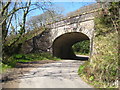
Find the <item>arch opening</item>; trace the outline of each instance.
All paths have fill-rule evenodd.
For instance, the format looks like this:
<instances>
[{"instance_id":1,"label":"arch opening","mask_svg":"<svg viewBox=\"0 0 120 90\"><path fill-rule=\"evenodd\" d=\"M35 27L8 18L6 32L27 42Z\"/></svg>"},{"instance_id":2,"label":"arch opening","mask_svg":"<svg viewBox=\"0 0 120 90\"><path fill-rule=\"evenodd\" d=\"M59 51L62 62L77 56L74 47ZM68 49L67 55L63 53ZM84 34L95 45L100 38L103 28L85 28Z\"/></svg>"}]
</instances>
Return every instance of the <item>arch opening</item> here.
<instances>
[{"instance_id":1,"label":"arch opening","mask_svg":"<svg viewBox=\"0 0 120 90\"><path fill-rule=\"evenodd\" d=\"M63 59L78 59L72 48L73 45L78 42L86 40L90 40L88 36L80 32L72 32L70 33L66 33L56 38L53 43L52 48L53 56Z\"/></svg>"},{"instance_id":2,"label":"arch opening","mask_svg":"<svg viewBox=\"0 0 120 90\"><path fill-rule=\"evenodd\" d=\"M86 40L82 41L75 43L72 47L73 50L76 55L76 58L75 59L88 60L88 56L90 55L90 40Z\"/></svg>"}]
</instances>

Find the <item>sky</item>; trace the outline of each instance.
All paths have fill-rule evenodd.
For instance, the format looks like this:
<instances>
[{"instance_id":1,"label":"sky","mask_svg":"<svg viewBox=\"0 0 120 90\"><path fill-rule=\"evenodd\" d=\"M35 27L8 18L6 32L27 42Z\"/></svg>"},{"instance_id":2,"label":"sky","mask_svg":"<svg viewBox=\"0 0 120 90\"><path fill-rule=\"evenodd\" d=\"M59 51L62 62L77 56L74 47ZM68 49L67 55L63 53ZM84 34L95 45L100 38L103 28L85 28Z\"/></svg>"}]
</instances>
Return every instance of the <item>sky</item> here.
<instances>
[{"instance_id":1,"label":"sky","mask_svg":"<svg viewBox=\"0 0 120 90\"><path fill-rule=\"evenodd\" d=\"M58 2L52 2L56 8L56 10L57 8L62 8L62 10L63 12L62 13L65 16L67 13L74 11L80 8L80 7L86 6L86 5L92 4L96 2L95 0L90 0L91 2L59 2L60 0L58 0ZM28 19L30 19L32 16L36 16L39 15L43 13L43 11L40 11L40 10L35 10L35 11L33 11L33 12L29 13L29 16ZM61 1L62 1L62 0ZM73 0L72 0L73 1ZM78 1L79 1L79 0ZM84 0L83 0L84 1Z\"/></svg>"},{"instance_id":2,"label":"sky","mask_svg":"<svg viewBox=\"0 0 120 90\"><path fill-rule=\"evenodd\" d=\"M63 14L66 15L68 13L76 10L83 6L85 6L96 2L57 2L54 4L60 7L63 7L64 9Z\"/></svg>"},{"instance_id":3,"label":"sky","mask_svg":"<svg viewBox=\"0 0 120 90\"><path fill-rule=\"evenodd\" d=\"M46 1L57 2L94 2L96 0L30 0L33 2L42 2ZM15 1L19 2L23 1L22 2L30 1L28 0L10 0L13 2L17 2ZM3 2L7 2L9 0L0 0ZM105 0L100 0L103 1Z\"/></svg>"}]
</instances>

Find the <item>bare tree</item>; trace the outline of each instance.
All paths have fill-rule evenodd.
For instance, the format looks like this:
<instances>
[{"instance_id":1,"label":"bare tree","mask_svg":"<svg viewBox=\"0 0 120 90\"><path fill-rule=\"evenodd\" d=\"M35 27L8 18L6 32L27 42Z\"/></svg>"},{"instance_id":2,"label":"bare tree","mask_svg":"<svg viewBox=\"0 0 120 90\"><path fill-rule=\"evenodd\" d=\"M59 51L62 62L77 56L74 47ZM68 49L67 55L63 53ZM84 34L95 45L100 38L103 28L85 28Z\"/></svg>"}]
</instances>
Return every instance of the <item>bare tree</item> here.
<instances>
[{"instance_id":1,"label":"bare tree","mask_svg":"<svg viewBox=\"0 0 120 90\"><path fill-rule=\"evenodd\" d=\"M64 17L63 15L53 10L47 10L47 11L40 15L31 17L31 18L32 19L28 20L27 25L26 27L28 31L37 29L41 27L41 26L45 26L48 22L49 23L59 20Z\"/></svg>"},{"instance_id":2,"label":"bare tree","mask_svg":"<svg viewBox=\"0 0 120 90\"><path fill-rule=\"evenodd\" d=\"M52 3L50 2L44 2L46 1L40 2L31 2L31 0L29 0L26 2L16 2L18 1L14 2L10 2L12 1L10 0L6 2L2 2L0 1L1 10L0 13L0 20L1 20L0 24L2 27L1 26L2 32L2 39L3 37L2 43L3 49L3 53L7 51L7 53L11 53L12 54L12 49L9 48L14 48L15 45L17 45L17 43L26 31L25 29L26 25L26 21L29 13L32 11L37 9L42 10L48 10L48 9ZM15 31L18 33L17 36L17 38L16 36L14 41L12 41L8 46L6 42L6 38L8 34L9 33L12 31L16 32ZM10 52L7 50L4 49L9 49L11 50ZM14 50L13 51L14 53Z\"/></svg>"},{"instance_id":3,"label":"bare tree","mask_svg":"<svg viewBox=\"0 0 120 90\"><path fill-rule=\"evenodd\" d=\"M25 28L26 20L28 13L29 13L34 10L38 9L43 10L47 9L50 4L51 6L51 2L48 3L44 2L31 2L31 0L29 0L26 2L21 2L23 1L19 2L11 2L11 0L10 0L6 2L2 2L0 3L2 8L0 14L2 16L2 20L0 24L1 26L2 24L3 38L4 41L8 33L9 27L10 27L12 22L16 20L18 22L19 22L18 24L17 26L21 27L20 28L20 32L22 35L25 31ZM20 17L16 16L16 14L19 14L17 13L21 11L22 12L20 16ZM20 22L21 20L20 20L21 16L22 16L22 22L20 24ZM18 20L17 18L19 18L20 21L19 21ZM15 18L17 19L13 19L14 18Z\"/></svg>"}]
</instances>

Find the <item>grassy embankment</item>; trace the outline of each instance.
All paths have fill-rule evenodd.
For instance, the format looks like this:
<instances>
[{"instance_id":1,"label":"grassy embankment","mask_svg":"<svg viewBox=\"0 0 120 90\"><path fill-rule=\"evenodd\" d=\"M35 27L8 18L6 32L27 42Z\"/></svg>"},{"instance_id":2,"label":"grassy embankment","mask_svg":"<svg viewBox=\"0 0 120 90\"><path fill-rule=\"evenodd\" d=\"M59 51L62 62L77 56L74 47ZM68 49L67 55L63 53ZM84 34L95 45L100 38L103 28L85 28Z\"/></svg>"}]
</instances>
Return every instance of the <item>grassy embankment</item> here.
<instances>
[{"instance_id":1,"label":"grassy embankment","mask_svg":"<svg viewBox=\"0 0 120 90\"><path fill-rule=\"evenodd\" d=\"M94 40L94 54L91 59L92 61L93 62L88 61L84 63L84 64L79 67L78 74L87 82L95 87L100 88L117 88L118 86L118 31L114 29L112 24L108 21L109 19L108 17L106 21L106 17L100 17L102 16L95 18L95 28L96 28Z\"/></svg>"},{"instance_id":2,"label":"grassy embankment","mask_svg":"<svg viewBox=\"0 0 120 90\"><path fill-rule=\"evenodd\" d=\"M6 71L7 69L15 67L16 63L23 62L39 61L42 60L61 60L58 58L54 57L51 55L47 53L34 53L30 54L13 54L12 56L8 56L10 57L6 59L8 60L4 60L7 61L3 63L5 64L1 63L0 64L0 71L3 71L1 73ZM41 29L31 31L21 36L17 42L16 42L16 46L21 43L23 43L27 40L30 39L35 36L42 33L42 32L46 30L46 29L42 27L43 28L39 28ZM19 33L18 35L14 35L8 36L6 40L7 40L5 44L5 45L9 46L14 42L15 42L17 38L18 36L19 38Z\"/></svg>"},{"instance_id":3,"label":"grassy embankment","mask_svg":"<svg viewBox=\"0 0 120 90\"><path fill-rule=\"evenodd\" d=\"M102 88L110 87L116 87L117 79L118 62L117 40L116 36L118 35L118 34L114 32L115 33L110 33L106 36L100 36L95 38L96 46L97 54L92 57L93 62L92 63L88 62L87 61L84 65L80 66L79 70L78 72L80 76L88 82L96 87L104 87Z\"/></svg>"}]
</instances>

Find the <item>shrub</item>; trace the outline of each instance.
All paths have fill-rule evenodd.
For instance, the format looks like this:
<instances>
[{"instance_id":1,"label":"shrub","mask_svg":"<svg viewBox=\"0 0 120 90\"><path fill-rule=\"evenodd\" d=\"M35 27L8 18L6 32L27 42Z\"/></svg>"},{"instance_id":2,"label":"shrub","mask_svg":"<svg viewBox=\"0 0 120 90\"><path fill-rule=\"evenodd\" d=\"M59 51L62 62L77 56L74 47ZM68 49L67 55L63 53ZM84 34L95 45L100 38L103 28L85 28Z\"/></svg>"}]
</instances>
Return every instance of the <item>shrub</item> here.
<instances>
[{"instance_id":1,"label":"shrub","mask_svg":"<svg viewBox=\"0 0 120 90\"><path fill-rule=\"evenodd\" d=\"M90 41L88 40L84 40L86 41L82 41L77 43L72 46L72 47L74 51L75 52L81 54L88 54L89 52L89 47L90 49L89 45L90 47Z\"/></svg>"}]
</instances>

